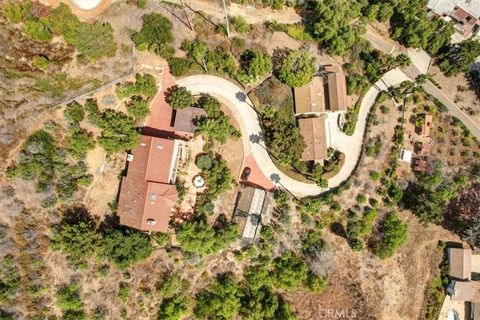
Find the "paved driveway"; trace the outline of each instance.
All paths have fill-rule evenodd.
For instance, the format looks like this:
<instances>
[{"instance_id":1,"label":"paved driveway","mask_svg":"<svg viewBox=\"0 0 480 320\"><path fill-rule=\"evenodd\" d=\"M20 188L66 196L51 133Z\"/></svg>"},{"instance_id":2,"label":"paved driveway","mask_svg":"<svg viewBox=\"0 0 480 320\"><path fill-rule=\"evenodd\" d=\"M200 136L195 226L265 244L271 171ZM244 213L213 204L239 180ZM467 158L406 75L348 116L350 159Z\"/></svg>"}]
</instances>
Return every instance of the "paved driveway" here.
<instances>
[{"instance_id":1,"label":"paved driveway","mask_svg":"<svg viewBox=\"0 0 480 320\"><path fill-rule=\"evenodd\" d=\"M388 87L398 84L409 78L399 69L394 69L385 74L366 94L362 100L355 132L351 137L342 133L336 124L336 117L332 116L328 119L329 137L331 146L345 154L345 162L339 173L329 180L329 188L321 188L314 184L297 181L281 172L272 161L263 140L263 134L260 126L259 119L251 101L241 88L229 81L219 77L207 75L198 75L187 77L177 81L178 86L183 86L195 94L206 93L218 98L229 108L239 124L242 132L242 140L246 157L252 155L266 177L270 179L275 185L284 187L296 196L301 197L316 195L337 186L350 177L358 162L362 150L362 146L366 125L366 121L370 108L375 101L377 94Z\"/></svg>"}]
</instances>

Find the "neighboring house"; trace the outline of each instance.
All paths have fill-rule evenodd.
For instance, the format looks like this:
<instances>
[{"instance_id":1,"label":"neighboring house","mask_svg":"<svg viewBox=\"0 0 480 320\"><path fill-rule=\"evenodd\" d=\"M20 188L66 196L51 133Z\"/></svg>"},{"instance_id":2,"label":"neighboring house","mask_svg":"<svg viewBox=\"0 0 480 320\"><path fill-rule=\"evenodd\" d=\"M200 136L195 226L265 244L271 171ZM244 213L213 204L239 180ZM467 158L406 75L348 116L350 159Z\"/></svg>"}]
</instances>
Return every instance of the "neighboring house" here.
<instances>
[{"instance_id":1,"label":"neighboring house","mask_svg":"<svg viewBox=\"0 0 480 320\"><path fill-rule=\"evenodd\" d=\"M205 116L206 116L206 112L203 108L191 107L186 108L177 110L174 111L174 128L175 132L184 135L188 136L192 136L198 128L195 124L196 121Z\"/></svg>"},{"instance_id":2,"label":"neighboring house","mask_svg":"<svg viewBox=\"0 0 480 320\"><path fill-rule=\"evenodd\" d=\"M127 175L122 179L117 213L120 218L120 224L144 231L166 232L169 224L170 215L176 203L178 195L175 185L177 162L183 146L181 141L142 135L140 145L132 150L127 159Z\"/></svg>"},{"instance_id":3,"label":"neighboring house","mask_svg":"<svg viewBox=\"0 0 480 320\"><path fill-rule=\"evenodd\" d=\"M305 143L305 147L302 154L302 161L315 161L317 162L327 158L328 157L327 142L326 138L325 121L324 117L316 117L312 118L299 118L298 121L299 127Z\"/></svg>"},{"instance_id":4,"label":"neighboring house","mask_svg":"<svg viewBox=\"0 0 480 320\"><path fill-rule=\"evenodd\" d=\"M237 224L239 229L239 236L244 240L248 242L256 241L260 235L261 226L270 223L270 215L272 208L273 196L271 192L268 192L262 189L241 184L238 190L237 202L234 214L234 220Z\"/></svg>"},{"instance_id":5,"label":"neighboring house","mask_svg":"<svg viewBox=\"0 0 480 320\"><path fill-rule=\"evenodd\" d=\"M345 75L341 66L337 65L333 65L331 66L326 66L325 68L327 79L328 95L326 96L327 100L326 104L328 109L333 112L338 111L347 111L347 101L346 80Z\"/></svg>"},{"instance_id":6,"label":"neighboring house","mask_svg":"<svg viewBox=\"0 0 480 320\"><path fill-rule=\"evenodd\" d=\"M341 66L337 65L333 66L327 65L319 76L315 76L310 83L302 87L294 88L295 113L297 117L299 128L306 144L306 147L302 155L302 161L312 161L322 163L328 156L327 150L328 150L326 119L329 114L336 114L336 112L345 112L347 108L346 80Z\"/></svg>"},{"instance_id":7,"label":"neighboring house","mask_svg":"<svg viewBox=\"0 0 480 320\"><path fill-rule=\"evenodd\" d=\"M448 248L447 254L450 265L449 272L450 277L459 280L467 280L467 281L471 279L471 256L472 250L469 248Z\"/></svg>"},{"instance_id":8,"label":"neighboring house","mask_svg":"<svg viewBox=\"0 0 480 320\"><path fill-rule=\"evenodd\" d=\"M319 114L325 111L325 107L324 86L323 78L319 76L315 76L310 83L302 87L294 88L295 115Z\"/></svg>"},{"instance_id":9,"label":"neighboring house","mask_svg":"<svg viewBox=\"0 0 480 320\"><path fill-rule=\"evenodd\" d=\"M455 33L452 37L452 42L457 43L469 38L474 35L478 37L480 12L480 0L430 0L427 5L428 8L432 14L442 17L445 21L454 23Z\"/></svg>"},{"instance_id":10,"label":"neighboring house","mask_svg":"<svg viewBox=\"0 0 480 320\"><path fill-rule=\"evenodd\" d=\"M450 282L447 288L447 291L452 301L463 301L471 304L472 316L476 313L478 313L478 303L480 303L480 281L472 281L472 250L469 248L447 248L447 254L449 262L449 270Z\"/></svg>"}]
</instances>

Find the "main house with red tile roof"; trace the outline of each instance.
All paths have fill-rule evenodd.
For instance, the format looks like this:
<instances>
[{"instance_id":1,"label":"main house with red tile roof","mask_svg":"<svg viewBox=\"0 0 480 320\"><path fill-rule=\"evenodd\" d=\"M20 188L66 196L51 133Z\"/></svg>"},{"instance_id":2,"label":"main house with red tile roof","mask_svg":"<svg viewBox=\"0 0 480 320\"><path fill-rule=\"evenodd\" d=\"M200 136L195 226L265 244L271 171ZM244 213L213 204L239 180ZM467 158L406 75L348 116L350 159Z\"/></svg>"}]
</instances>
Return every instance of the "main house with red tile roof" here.
<instances>
[{"instance_id":1,"label":"main house with red tile roof","mask_svg":"<svg viewBox=\"0 0 480 320\"><path fill-rule=\"evenodd\" d=\"M169 224L170 215L176 203L178 196L175 184L177 164L182 141L142 135L140 145L133 149L128 156L127 174L122 180L117 213L120 219L120 224L143 231L166 232Z\"/></svg>"}]
</instances>

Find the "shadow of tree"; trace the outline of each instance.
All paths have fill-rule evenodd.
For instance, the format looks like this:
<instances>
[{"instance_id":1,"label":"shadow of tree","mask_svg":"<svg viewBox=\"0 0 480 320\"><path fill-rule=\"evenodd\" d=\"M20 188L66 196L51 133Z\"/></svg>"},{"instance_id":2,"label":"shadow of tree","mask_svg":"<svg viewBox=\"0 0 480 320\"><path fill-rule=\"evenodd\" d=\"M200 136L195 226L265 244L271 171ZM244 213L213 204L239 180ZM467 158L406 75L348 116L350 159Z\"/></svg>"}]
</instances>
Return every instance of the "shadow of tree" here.
<instances>
[{"instance_id":1,"label":"shadow of tree","mask_svg":"<svg viewBox=\"0 0 480 320\"><path fill-rule=\"evenodd\" d=\"M255 143L253 144L258 144L263 141L264 141L264 134L261 132L257 134L251 134L249 137L250 142Z\"/></svg>"},{"instance_id":2,"label":"shadow of tree","mask_svg":"<svg viewBox=\"0 0 480 320\"><path fill-rule=\"evenodd\" d=\"M279 174L275 173L274 173L270 175L270 179L273 183L277 184L280 183L281 178L280 178Z\"/></svg>"}]
</instances>

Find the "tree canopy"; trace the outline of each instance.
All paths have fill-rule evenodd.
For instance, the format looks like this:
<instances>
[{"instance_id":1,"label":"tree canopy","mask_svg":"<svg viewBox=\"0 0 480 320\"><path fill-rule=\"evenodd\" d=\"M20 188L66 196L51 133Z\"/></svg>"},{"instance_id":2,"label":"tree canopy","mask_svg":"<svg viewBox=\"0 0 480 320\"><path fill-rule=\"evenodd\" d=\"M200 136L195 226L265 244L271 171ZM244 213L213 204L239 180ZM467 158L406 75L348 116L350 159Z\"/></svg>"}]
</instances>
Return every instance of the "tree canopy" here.
<instances>
[{"instance_id":1,"label":"tree canopy","mask_svg":"<svg viewBox=\"0 0 480 320\"><path fill-rule=\"evenodd\" d=\"M475 60L480 54L480 43L476 40L472 39L468 39L456 44L451 46L444 52L439 54L438 59L438 64L441 70L448 76L453 76L458 74L461 72L468 72L471 66L475 61Z\"/></svg>"},{"instance_id":2,"label":"tree canopy","mask_svg":"<svg viewBox=\"0 0 480 320\"><path fill-rule=\"evenodd\" d=\"M194 103L194 98L190 91L184 87L180 86L175 86L168 89L166 93L166 100L169 105L174 109L183 109L192 106Z\"/></svg>"},{"instance_id":3,"label":"tree canopy","mask_svg":"<svg viewBox=\"0 0 480 320\"><path fill-rule=\"evenodd\" d=\"M376 242L374 246L373 251L379 258L384 259L391 257L405 242L407 240L408 230L408 225L399 218L394 212L391 212L386 215L385 219L381 222L380 226L381 238Z\"/></svg>"},{"instance_id":4,"label":"tree canopy","mask_svg":"<svg viewBox=\"0 0 480 320\"><path fill-rule=\"evenodd\" d=\"M237 77L241 82L246 84L253 83L258 80L263 76L267 74L271 71L273 66L271 59L267 54L255 51L250 50L246 50L241 56L241 68L237 76Z\"/></svg>"},{"instance_id":5,"label":"tree canopy","mask_svg":"<svg viewBox=\"0 0 480 320\"><path fill-rule=\"evenodd\" d=\"M165 58L168 58L173 55L173 48L170 47L170 44L173 40L173 36L171 31L172 27L172 24L169 19L162 15L157 13L149 13L142 17L143 24L141 30L132 36L132 40L140 51L141 50L147 49L156 53Z\"/></svg>"},{"instance_id":6,"label":"tree canopy","mask_svg":"<svg viewBox=\"0 0 480 320\"><path fill-rule=\"evenodd\" d=\"M310 56L310 54L306 51L302 51L296 50L289 53L286 58L282 61L281 65L278 71L278 76L281 81L288 85L292 87L300 87L305 85L311 81L316 71L315 66L316 62L315 58Z\"/></svg>"},{"instance_id":7,"label":"tree canopy","mask_svg":"<svg viewBox=\"0 0 480 320\"><path fill-rule=\"evenodd\" d=\"M213 283L205 289L198 293L196 299L197 301L194 310L194 315L200 319L224 319L226 320L235 318L239 313L241 306L240 299L242 295L239 285L232 275L228 274L224 274L217 277Z\"/></svg>"}]
</instances>

